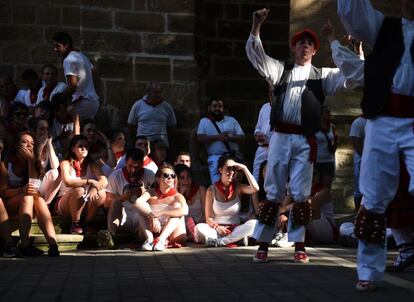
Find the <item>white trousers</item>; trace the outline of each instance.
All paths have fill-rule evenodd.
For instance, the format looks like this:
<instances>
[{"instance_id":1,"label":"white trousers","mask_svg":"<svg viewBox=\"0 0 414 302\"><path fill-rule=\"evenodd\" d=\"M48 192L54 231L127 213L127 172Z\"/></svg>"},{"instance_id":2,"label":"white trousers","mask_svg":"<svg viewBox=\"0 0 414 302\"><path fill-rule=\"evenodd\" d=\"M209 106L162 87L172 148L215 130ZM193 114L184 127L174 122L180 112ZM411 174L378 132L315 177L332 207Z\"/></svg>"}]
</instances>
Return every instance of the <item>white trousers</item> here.
<instances>
[{"instance_id":1,"label":"white trousers","mask_svg":"<svg viewBox=\"0 0 414 302\"><path fill-rule=\"evenodd\" d=\"M400 170L399 165L400 156L404 161L410 177L409 192L414 194L414 137L413 128L414 118L379 117L378 118L366 120L364 150L361 163L360 185L360 189L363 196L363 204L366 209L374 213L384 213L389 203L394 197L398 187ZM359 280L377 281L382 279L386 263L386 246L382 246L359 241L358 252L358 276Z\"/></svg>"},{"instance_id":2,"label":"white trousers","mask_svg":"<svg viewBox=\"0 0 414 302\"><path fill-rule=\"evenodd\" d=\"M213 184L219 180L220 180L221 176L218 170L218 161L221 156L222 155L209 155L208 160L209 171L210 175L211 183Z\"/></svg>"},{"instance_id":3,"label":"white trousers","mask_svg":"<svg viewBox=\"0 0 414 302\"><path fill-rule=\"evenodd\" d=\"M259 146L256 151L253 165L253 175L257 182L258 181L259 181L260 166L266 159L267 161L268 153L268 147L265 147Z\"/></svg>"},{"instance_id":4,"label":"white trousers","mask_svg":"<svg viewBox=\"0 0 414 302\"><path fill-rule=\"evenodd\" d=\"M269 145L268 160L264 187L267 195L267 200L277 203L282 202L286 195L286 184L289 178L289 190L295 202L304 202L310 196L312 179L313 166L309 159L310 148L306 138L302 135L292 134L285 134L276 132L272 134ZM273 238L276 231L276 227L258 223L253 235L254 238L260 242L266 242L270 243ZM305 226L295 226L295 229L288 223L288 241L293 242L304 242L305 234Z\"/></svg>"},{"instance_id":5,"label":"white trousers","mask_svg":"<svg viewBox=\"0 0 414 302\"><path fill-rule=\"evenodd\" d=\"M223 245L234 243L246 237L251 237L258 220L252 219L247 221L243 224L239 225L233 229L232 233L226 236L220 236L216 230L211 227L206 223L200 223L196 225L195 230L195 242L205 242L205 239L208 238L219 239Z\"/></svg>"}]
</instances>

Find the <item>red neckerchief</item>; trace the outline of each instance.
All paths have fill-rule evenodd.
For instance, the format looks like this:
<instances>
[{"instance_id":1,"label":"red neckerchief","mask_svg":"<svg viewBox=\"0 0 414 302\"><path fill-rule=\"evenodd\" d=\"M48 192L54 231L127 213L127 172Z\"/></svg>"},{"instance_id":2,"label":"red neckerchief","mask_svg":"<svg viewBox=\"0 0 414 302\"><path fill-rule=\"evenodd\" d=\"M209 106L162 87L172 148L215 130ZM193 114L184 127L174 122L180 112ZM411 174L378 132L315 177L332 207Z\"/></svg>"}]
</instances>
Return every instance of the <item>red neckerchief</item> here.
<instances>
[{"instance_id":1,"label":"red neckerchief","mask_svg":"<svg viewBox=\"0 0 414 302\"><path fill-rule=\"evenodd\" d=\"M72 165L75 170L76 174L77 177L81 177L82 173L82 166L79 161L74 160L72 164Z\"/></svg>"},{"instance_id":2,"label":"red neckerchief","mask_svg":"<svg viewBox=\"0 0 414 302\"><path fill-rule=\"evenodd\" d=\"M183 194L185 198L188 203L192 203L192 200L197 193L199 189L200 186L198 184L194 184L192 183L191 187L188 194Z\"/></svg>"},{"instance_id":3,"label":"red neckerchief","mask_svg":"<svg viewBox=\"0 0 414 302\"><path fill-rule=\"evenodd\" d=\"M125 154L125 150L121 150L123 151L119 151L114 153L115 157L117 160Z\"/></svg>"},{"instance_id":4,"label":"red neckerchief","mask_svg":"<svg viewBox=\"0 0 414 302\"><path fill-rule=\"evenodd\" d=\"M164 193L161 192L159 188L160 187L156 187L155 189L157 197L159 198L157 199L163 199L167 197L173 196L177 194L177 190L176 192L175 188L171 188L168 192Z\"/></svg>"},{"instance_id":5,"label":"red neckerchief","mask_svg":"<svg viewBox=\"0 0 414 302\"><path fill-rule=\"evenodd\" d=\"M57 82L53 87L45 86L45 87L43 91L43 97L42 95L43 100L50 100L50 96L53 90L57 85Z\"/></svg>"},{"instance_id":6,"label":"red neckerchief","mask_svg":"<svg viewBox=\"0 0 414 302\"><path fill-rule=\"evenodd\" d=\"M233 182L231 182L227 188L225 188L223 182L222 184L221 180L220 180L215 183L216 188L224 195L224 201L228 201L232 196L234 192L235 186Z\"/></svg>"},{"instance_id":7,"label":"red neckerchief","mask_svg":"<svg viewBox=\"0 0 414 302\"><path fill-rule=\"evenodd\" d=\"M152 162L154 161L148 156L147 156L143 163L144 168L145 167L147 166Z\"/></svg>"},{"instance_id":8,"label":"red neckerchief","mask_svg":"<svg viewBox=\"0 0 414 302\"><path fill-rule=\"evenodd\" d=\"M127 180L128 183L133 184L137 184L142 177L143 173L144 173L144 169L141 169L134 179L134 181L131 181L131 178L128 172L126 167L122 168L123 177Z\"/></svg>"}]
</instances>

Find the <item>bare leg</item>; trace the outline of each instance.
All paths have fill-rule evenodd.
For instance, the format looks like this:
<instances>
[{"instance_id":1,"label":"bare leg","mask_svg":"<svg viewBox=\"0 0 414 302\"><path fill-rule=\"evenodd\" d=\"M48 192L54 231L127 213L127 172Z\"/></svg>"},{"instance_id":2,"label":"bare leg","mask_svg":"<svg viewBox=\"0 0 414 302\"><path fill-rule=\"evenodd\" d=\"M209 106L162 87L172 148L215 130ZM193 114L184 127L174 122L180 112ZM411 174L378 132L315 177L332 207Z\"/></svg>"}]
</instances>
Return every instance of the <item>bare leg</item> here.
<instances>
[{"instance_id":1,"label":"bare leg","mask_svg":"<svg viewBox=\"0 0 414 302\"><path fill-rule=\"evenodd\" d=\"M20 235L21 245L23 248L29 246L30 244L30 240L29 236L33 214L33 208L34 200L33 196L24 196L21 205L19 209L19 229Z\"/></svg>"},{"instance_id":2,"label":"bare leg","mask_svg":"<svg viewBox=\"0 0 414 302\"><path fill-rule=\"evenodd\" d=\"M6 244L8 244L12 242L11 231L10 233L9 222L9 217L8 215L5 207L2 200L0 198L0 234L1 238L5 241Z\"/></svg>"},{"instance_id":3,"label":"bare leg","mask_svg":"<svg viewBox=\"0 0 414 302\"><path fill-rule=\"evenodd\" d=\"M180 221L180 218L169 218L167 222L164 226L159 237L160 241L164 241L176 230L179 225ZM185 236L185 231L184 234Z\"/></svg>"},{"instance_id":4,"label":"bare leg","mask_svg":"<svg viewBox=\"0 0 414 302\"><path fill-rule=\"evenodd\" d=\"M100 207L104 204L106 198L106 194L104 190L102 190L98 192L98 194L100 198L99 199L94 201L94 202L89 201L87 204L87 209L86 222L93 220L96 216L98 212Z\"/></svg>"},{"instance_id":5,"label":"bare leg","mask_svg":"<svg viewBox=\"0 0 414 302\"><path fill-rule=\"evenodd\" d=\"M139 225L141 233L144 235L145 239L149 241L150 242L152 242L154 238L152 231L151 232L150 227L148 221L145 217L141 216L140 217L138 221L139 221Z\"/></svg>"},{"instance_id":6,"label":"bare leg","mask_svg":"<svg viewBox=\"0 0 414 302\"><path fill-rule=\"evenodd\" d=\"M84 188L83 187L80 187L72 189L67 193L68 195L67 197L63 196L60 202L60 208L63 216L70 216L73 222L74 221L79 221L83 210L85 205L85 203L82 197L85 192Z\"/></svg>"},{"instance_id":7,"label":"bare leg","mask_svg":"<svg viewBox=\"0 0 414 302\"><path fill-rule=\"evenodd\" d=\"M49 244L52 245L57 244L56 237L55 229L53 223L49 210L43 198L39 197L35 197L34 200L34 209L40 226Z\"/></svg>"}]
</instances>

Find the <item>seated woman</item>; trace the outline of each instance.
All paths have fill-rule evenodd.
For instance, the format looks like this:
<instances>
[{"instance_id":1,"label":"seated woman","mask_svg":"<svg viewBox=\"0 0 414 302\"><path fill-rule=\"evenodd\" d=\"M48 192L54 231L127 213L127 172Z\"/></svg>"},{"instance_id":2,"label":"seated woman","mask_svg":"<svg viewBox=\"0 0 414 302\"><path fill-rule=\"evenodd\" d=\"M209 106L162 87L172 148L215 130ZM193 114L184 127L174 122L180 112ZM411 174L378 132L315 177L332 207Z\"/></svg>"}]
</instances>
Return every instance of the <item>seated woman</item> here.
<instances>
[{"instance_id":1,"label":"seated woman","mask_svg":"<svg viewBox=\"0 0 414 302\"><path fill-rule=\"evenodd\" d=\"M205 217L204 213L205 205L205 199L206 189L202 186L196 184L193 180L191 169L185 164L179 164L175 166L175 170L178 180L177 186L178 190L185 198L187 204L189 208L189 212L186 218L186 228L193 241L194 239L194 229L196 224L205 222Z\"/></svg>"},{"instance_id":2,"label":"seated woman","mask_svg":"<svg viewBox=\"0 0 414 302\"><path fill-rule=\"evenodd\" d=\"M110 137L110 142L112 151L115 157L116 165L120 162L121 158L125 157L125 151L126 153L125 146L126 142L125 141L125 135L123 131L121 130L115 130L111 132Z\"/></svg>"},{"instance_id":3,"label":"seated woman","mask_svg":"<svg viewBox=\"0 0 414 302\"><path fill-rule=\"evenodd\" d=\"M34 149L35 143L31 135L26 132L18 134L16 140L17 144L13 146L8 160L0 163L0 192L9 215L13 217L17 216L19 220L20 246L20 253L24 256L39 256L43 254L41 250L32 245L29 236L33 215L34 213L49 245L48 256L59 256L59 252L57 244L55 231L49 210L43 198L39 195L38 191L39 187L34 185L43 177L40 161L36 158Z\"/></svg>"},{"instance_id":4,"label":"seated woman","mask_svg":"<svg viewBox=\"0 0 414 302\"><path fill-rule=\"evenodd\" d=\"M242 224L240 220L240 209L241 205L240 198L240 194L253 194L259 191L259 187L253 176L245 165L239 164L230 155L222 155L219 160L218 165L218 169L221 176L221 179L207 189L205 205L206 223L197 224L195 228L195 242L203 242L208 246L223 246L232 244L246 237L250 237L253 233L257 220L251 219ZM243 171L250 185L240 184L235 184L234 180L237 170Z\"/></svg>"},{"instance_id":5,"label":"seated woman","mask_svg":"<svg viewBox=\"0 0 414 302\"><path fill-rule=\"evenodd\" d=\"M29 121L29 127L32 134L35 139L36 147L35 149L37 154L36 155L41 162L43 168L46 172L51 169L57 169L59 166L59 159L56 154L54 147L52 143L52 139L49 135L49 123L46 119L38 118L34 118Z\"/></svg>"},{"instance_id":6,"label":"seated woman","mask_svg":"<svg viewBox=\"0 0 414 302\"><path fill-rule=\"evenodd\" d=\"M163 165L157 172L155 176L155 195L148 200L152 212L146 215L147 219L140 219L140 225L143 231L146 239L141 248L146 251L162 251L169 245L177 244L178 246L186 240L186 234L184 216L188 214L188 207L184 197L176 191L175 187L176 175L171 165ZM154 234L156 237L154 240Z\"/></svg>"},{"instance_id":7,"label":"seated woman","mask_svg":"<svg viewBox=\"0 0 414 302\"><path fill-rule=\"evenodd\" d=\"M93 232L92 221L95 217L99 209L102 205L109 209L109 205L105 205L106 195L104 189L107 184L107 179L102 173L98 166L93 162L89 156L88 149L88 141L86 137L82 135L77 135L72 138L69 147L69 151L66 159L61 162L60 166L62 182L58 195L58 199L55 206L56 212L61 215L72 218L71 231L72 234L82 234L84 230L80 222L82 211L86 211L84 226L88 232Z\"/></svg>"}]
</instances>

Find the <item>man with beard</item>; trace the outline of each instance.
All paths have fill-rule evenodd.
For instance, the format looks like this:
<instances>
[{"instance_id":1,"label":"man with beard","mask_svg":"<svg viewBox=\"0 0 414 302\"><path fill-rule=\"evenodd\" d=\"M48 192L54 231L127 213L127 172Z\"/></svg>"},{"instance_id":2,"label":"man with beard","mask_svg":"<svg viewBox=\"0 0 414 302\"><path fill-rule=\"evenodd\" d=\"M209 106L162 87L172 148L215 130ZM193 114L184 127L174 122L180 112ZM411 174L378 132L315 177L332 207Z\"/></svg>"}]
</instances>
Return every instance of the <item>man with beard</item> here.
<instances>
[{"instance_id":1,"label":"man with beard","mask_svg":"<svg viewBox=\"0 0 414 302\"><path fill-rule=\"evenodd\" d=\"M151 171L143 167L143 162L144 154L139 148L131 149L126 152L126 165L121 169L113 171L108 178L108 184L106 188L107 196L110 206L107 219L108 227L108 231L100 231L98 235L98 243L107 248L114 248L115 245L113 235L118 232L136 234L139 229L139 213L147 214L148 205L145 206L146 201L150 198L150 194L145 190L154 183L155 178L155 174Z\"/></svg>"},{"instance_id":2,"label":"man with beard","mask_svg":"<svg viewBox=\"0 0 414 302\"><path fill-rule=\"evenodd\" d=\"M414 138L413 134L414 112L414 0L400 0L401 18L391 18L374 9L370 0L338 0L338 14L347 32L357 39L372 47L372 52L366 57L364 73L364 90L361 106L366 119L364 147L361 162L360 187L363 198L361 207L356 218L355 233L359 240L357 256L358 262L358 281L355 289L362 291L371 291L376 289L375 282L382 280L386 262L385 221L385 212L389 204L396 194L399 182L401 166L399 162L401 158L409 175L408 190L409 194L414 194ZM407 261L414 251L410 231L408 234L410 245L406 247L399 246L400 250L400 256ZM395 237L398 245L400 245L400 238Z\"/></svg>"},{"instance_id":3,"label":"man with beard","mask_svg":"<svg viewBox=\"0 0 414 302\"><path fill-rule=\"evenodd\" d=\"M288 240L295 243L295 250L294 261L300 263L307 263L309 259L306 253L304 241L306 226L311 221L311 209L308 200L311 190L313 164L316 159L316 142L314 134L320 130L321 124L321 108L326 96L333 94L339 89L348 87L343 68L317 68L312 65L312 59L321 44L317 36L311 29L305 29L294 34L291 40L291 49L294 54L295 64L290 64L271 58L265 52L260 37L260 30L269 13L269 9L262 9L253 13L253 22L251 32L246 44L246 52L248 58L254 67L269 82L275 85L275 89L270 118L270 125L274 132L271 137L269 144L268 160L264 185L267 202L263 202L258 212L258 221L253 236L260 244L253 260L257 262L266 262L269 244L274 236L276 218L280 204L286 196L286 185L289 177L289 189L294 201L290 214L288 229ZM332 51L340 45L338 41L333 41L334 31L332 25L328 22L321 31L331 43ZM362 64L358 61L354 67L351 63L351 67L358 68ZM352 75L353 68L349 68Z\"/></svg>"},{"instance_id":4,"label":"man with beard","mask_svg":"<svg viewBox=\"0 0 414 302\"><path fill-rule=\"evenodd\" d=\"M208 162L211 181L212 185L220 179L220 175L218 171L218 160L223 153L236 153L240 150L238 144L244 140L244 133L237 120L232 117L224 115L224 101L219 98L211 98L208 109L210 116L200 120L197 131L197 138L199 143L205 144L208 155Z\"/></svg>"},{"instance_id":5,"label":"man with beard","mask_svg":"<svg viewBox=\"0 0 414 302\"><path fill-rule=\"evenodd\" d=\"M47 101L51 101L52 97L56 94L61 92L65 89L66 85L65 83L57 81L58 71L54 65L48 64L43 66L41 70L41 76L43 83L44 81L45 86L41 87L38 93L36 105L45 100Z\"/></svg>"},{"instance_id":6,"label":"man with beard","mask_svg":"<svg viewBox=\"0 0 414 302\"><path fill-rule=\"evenodd\" d=\"M131 127L131 133L134 133L134 127L136 127L136 136L145 135L151 142L160 139L164 141L169 148L168 135L169 134L174 131L177 121L172 106L163 99L161 87L160 83L156 81L150 81L147 87L147 94L139 100L135 102L130 111L128 118L128 123Z\"/></svg>"}]
</instances>

